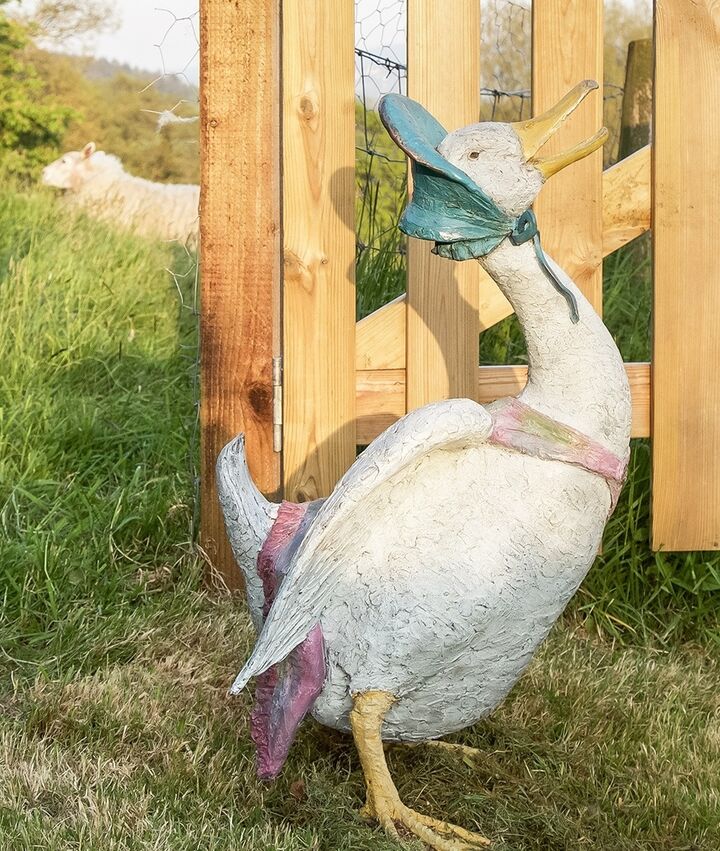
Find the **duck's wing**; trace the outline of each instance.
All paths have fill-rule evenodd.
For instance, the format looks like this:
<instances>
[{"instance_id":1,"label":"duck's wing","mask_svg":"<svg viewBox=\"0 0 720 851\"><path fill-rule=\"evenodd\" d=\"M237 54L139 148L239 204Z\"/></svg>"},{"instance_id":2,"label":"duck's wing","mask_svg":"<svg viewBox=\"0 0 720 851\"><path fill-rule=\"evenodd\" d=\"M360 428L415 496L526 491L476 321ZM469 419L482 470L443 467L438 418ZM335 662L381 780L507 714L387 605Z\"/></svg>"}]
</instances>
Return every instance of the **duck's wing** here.
<instances>
[{"instance_id":1,"label":"duck's wing","mask_svg":"<svg viewBox=\"0 0 720 851\"><path fill-rule=\"evenodd\" d=\"M411 466L430 452L440 449L450 450L486 442L492 431L493 422L490 413L481 405L466 399L457 399L430 404L408 414L380 435L357 459L322 506L294 556L250 658L232 686L231 693L237 694L248 681L284 659L309 633L316 624L339 579L351 568L355 554L365 544L357 535L358 525L370 524L373 517L382 516L390 492L381 486L402 470Z\"/></svg>"}]
</instances>

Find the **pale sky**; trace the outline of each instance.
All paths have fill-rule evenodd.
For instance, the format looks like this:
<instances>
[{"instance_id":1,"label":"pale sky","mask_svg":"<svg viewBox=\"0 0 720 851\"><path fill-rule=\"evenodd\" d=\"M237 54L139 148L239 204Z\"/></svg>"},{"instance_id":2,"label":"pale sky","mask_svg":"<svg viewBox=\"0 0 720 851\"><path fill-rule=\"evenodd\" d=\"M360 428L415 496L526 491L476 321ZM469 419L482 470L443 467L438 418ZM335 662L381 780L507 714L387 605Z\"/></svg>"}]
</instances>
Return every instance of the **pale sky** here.
<instances>
[{"instance_id":1,"label":"pale sky","mask_svg":"<svg viewBox=\"0 0 720 851\"><path fill-rule=\"evenodd\" d=\"M197 84L199 71L198 48L198 0L114 0L115 16L120 25L118 29L85 37L83 41L67 44L65 48L69 52L90 54L126 63L143 70L159 73L164 69L167 73L184 73L192 84ZM33 0L14 0L21 10L32 10ZM48 45L53 49L58 49L56 45Z\"/></svg>"},{"instance_id":2,"label":"pale sky","mask_svg":"<svg viewBox=\"0 0 720 851\"><path fill-rule=\"evenodd\" d=\"M168 73L184 73L192 84L198 83L199 63L197 54L199 22L198 9L199 0L114 0L115 14L121 26L115 31L92 36L82 45L67 45L72 52L84 52L124 62L141 69L160 73L163 68ZM404 10L406 0L356 0L356 41L358 46L403 61L405 56ZM36 0L13 0L23 8L31 8ZM527 8L530 4L529 0L522 0L521 5ZM383 75L382 69L374 69L374 74ZM625 0L629 5L639 0Z\"/></svg>"},{"instance_id":3,"label":"pale sky","mask_svg":"<svg viewBox=\"0 0 720 851\"><path fill-rule=\"evenodd\" d=\"M198 83L197 37L199 25L198 14L198 0L116 0L116 15L121 21L121 27L117 31L94 37L92 48L94 54L126 62L148 70L160 70L162 66L161 50L166 72L180 72L187 66L185 72L191 82ZM399 42L400 52L404 54L403 33L397 31L405 0L356 0L358 18L364 25L358 35L360 41L366 42L367 49L380 50L389 43ZM162 41L161 49L155 47ZM190 16L190 21L181 19ZM182 20L175 21L174 16Z\"/></svg>"},{"instance_id":4,"label":"pale sky","mask_svg":"<svg viewBox=\"0 0 720 851\"><path fill-rule=\"evenodd\" d=\"M92 54L128 63L140 68L155 71L164 70L169 73L185 73L191 83L198 83L198 0L115 0L116 15L122 21L119 30L93 37Z\"/></svg>"},{"instance_id":5,"label":"pale sky","mask_svg":"<svg viewBox=\"0 0 720 851\"><path fill-rule=\"evenodd\" d=\"M115 0L115 17L121 24L116 30L87 37L82 43L68 44L65 48L71 52L91 54L127 63L141 69L159 73L164 69L168 73L185 73L190 83L197 84L199 72L198 49L198 0ZM356 0L358 23L357 41L360 45L371 51L379 51L392 45L397 48L394 52L404 58L404 34L401 19L405 0ZM31 9L35 0L14 0L23 9Z\"/></svg>"}]
</instances>

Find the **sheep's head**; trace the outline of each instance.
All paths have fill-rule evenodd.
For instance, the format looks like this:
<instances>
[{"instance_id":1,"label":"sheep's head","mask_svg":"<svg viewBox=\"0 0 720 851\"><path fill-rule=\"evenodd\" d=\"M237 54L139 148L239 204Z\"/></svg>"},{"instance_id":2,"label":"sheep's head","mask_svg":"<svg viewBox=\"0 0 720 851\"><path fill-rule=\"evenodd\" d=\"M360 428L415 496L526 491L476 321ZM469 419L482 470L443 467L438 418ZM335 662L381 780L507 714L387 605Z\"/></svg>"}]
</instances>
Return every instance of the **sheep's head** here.
<instances>
[{"instance_id":1,"label":"sheep's head","mask_svg":"<svg viewBox=\"0 0 720 851\"><path fill-rule=\"evenodd\" d=\"M96 146L94 142L90 142L80 151L69 151L43 169L42 176L42 182L46 185L61 189L76 189L94 175L92 159L96 153Z\"/></svg>"}]
</instances>

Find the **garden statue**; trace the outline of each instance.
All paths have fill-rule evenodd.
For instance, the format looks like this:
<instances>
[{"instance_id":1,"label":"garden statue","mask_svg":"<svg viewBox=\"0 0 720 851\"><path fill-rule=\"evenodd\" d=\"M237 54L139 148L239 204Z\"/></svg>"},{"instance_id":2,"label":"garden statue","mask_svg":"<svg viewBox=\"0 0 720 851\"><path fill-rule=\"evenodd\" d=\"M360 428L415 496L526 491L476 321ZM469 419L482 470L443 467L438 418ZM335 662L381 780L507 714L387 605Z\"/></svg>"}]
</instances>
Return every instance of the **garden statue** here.
<instances>
[{"instance_id":1,"label":"garden statue","mask_svg":"<svg viewBox=\"0 0 720 851\"><path fill-rule=\"evenodd\" d=\"M379 105L383 123L413 164L413 195L399 225L407 235L435 241L435 253L456 260L478 259L511 303L525 332L529 361L529 383L519 395L484 406L463 398L434 403L411 412L385 431L360 455L327 499L304 504L269 504L255 488L246 468L242 436L225 447L218 461L218 486L232 548L244 574L251 613L259 635L252 655L230 690L235 695L254 677L259 678L252 727L261 778L272 778L280 771L299 723L308 711L322 724L353 733L366 781L368 800L363 812L396 837L398 825L438 851L481 847L489 841L460 827L415 812L402 803L386 766L382 742L415 742L437 738L469 726L493 711L512 688L585 576L599 548L605 523L616 503L628 462L631 410L629 388L621 356L603 322L567 275L543 253L531 205L547 177L603 146L606 129L563 154L543 158L538 151L597 84L585 80L542 116L518 123L479 123L448 133L416 101L388 94Z\"/></svg>"}]
</instances>

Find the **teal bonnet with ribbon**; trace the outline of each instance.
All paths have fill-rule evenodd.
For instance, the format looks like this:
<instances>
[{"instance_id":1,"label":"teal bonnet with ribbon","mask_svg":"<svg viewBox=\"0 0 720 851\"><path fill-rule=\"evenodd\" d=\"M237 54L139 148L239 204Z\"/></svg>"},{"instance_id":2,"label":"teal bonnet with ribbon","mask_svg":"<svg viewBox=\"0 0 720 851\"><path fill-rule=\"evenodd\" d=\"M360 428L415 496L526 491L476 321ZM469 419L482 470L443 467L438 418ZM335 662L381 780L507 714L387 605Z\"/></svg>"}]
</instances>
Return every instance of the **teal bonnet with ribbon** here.
<instances>
[{"instance_id":1,"label":"teal bonnet with ribbon","mask_svg":"<svg viewBox=\"0 0 720 851\"><path fill-rule=\"evenodd\" d=\"M478 258L491 252L507 237L516 245L533 240L536 256L551 284L566 298L573 322L579 319L575 297L555 275L542 251L536 217L530 208L516 218L507 214L464 172L452 164L438 152L437 147L448 133L436 119L416 101L398 94L389 94L380 99L379 110L380 118L393 140L410 157L413 182L412 196L399 222L400 229L411 237L435 241L433 252L444 258L460 261Z\"/></svg>"}]
</instances>

